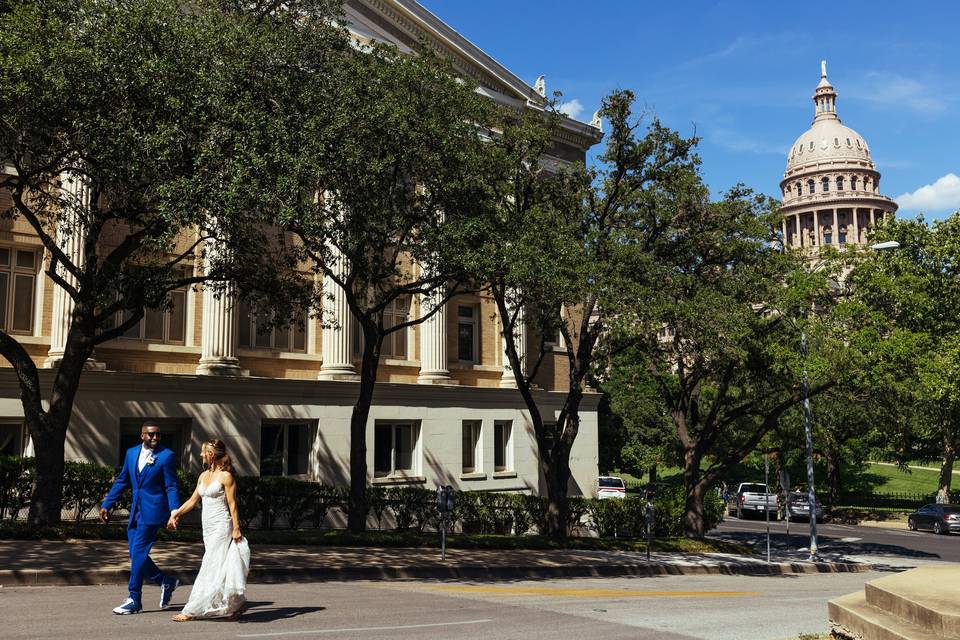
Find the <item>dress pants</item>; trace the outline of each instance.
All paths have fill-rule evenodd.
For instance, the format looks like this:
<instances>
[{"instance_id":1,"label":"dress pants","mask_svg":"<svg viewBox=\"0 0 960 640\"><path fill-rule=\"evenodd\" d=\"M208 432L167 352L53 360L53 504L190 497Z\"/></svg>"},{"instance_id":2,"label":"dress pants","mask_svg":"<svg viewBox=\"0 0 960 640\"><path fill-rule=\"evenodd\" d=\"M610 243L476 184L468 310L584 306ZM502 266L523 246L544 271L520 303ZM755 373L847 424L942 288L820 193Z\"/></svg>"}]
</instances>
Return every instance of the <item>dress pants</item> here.
<instances>
[{"instance_id":1,"label":"dress pants","mask_svg":"<svg viewBox=\"0 0 960 640\"><path fill-rule=\"evenodd\" d=\"M162 583L165 577L149 556L150 551L156 539L160 525L145 525L132 520L128 527L128 544L131 563L129 586L129 597L139 603L142 603L142 586L145 578L158 585Z\"/></svg>"}]
</instances>

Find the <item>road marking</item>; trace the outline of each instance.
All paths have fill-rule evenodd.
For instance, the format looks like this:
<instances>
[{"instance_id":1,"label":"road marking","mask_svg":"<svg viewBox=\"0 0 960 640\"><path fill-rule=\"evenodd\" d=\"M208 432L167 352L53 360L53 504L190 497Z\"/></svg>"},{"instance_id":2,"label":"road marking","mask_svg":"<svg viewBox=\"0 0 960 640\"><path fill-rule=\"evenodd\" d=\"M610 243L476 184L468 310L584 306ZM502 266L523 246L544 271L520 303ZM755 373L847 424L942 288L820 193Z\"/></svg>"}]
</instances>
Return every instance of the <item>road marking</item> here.
<instances>
[{"instance_id":1,"label":"road marking","mask_svg":"<svg viewBox=\"0 0 960 640\"><path fill-rule=\"evenodd\" d=\"M438 591L483 594L511 595L552 596L584 598L623 598L646 597L744 597L761 595L757 592L739 591L660 591L638 590L594 589L577 589L530 587L463 586L437 585L424 585L424 588Z\"/></svg>"},{"instance_id":2,"label":"road marking","mask_svg":"<svg viewBox=\"0 0 960 640\"><path fill-rule=\"evenodd\" d=\"M855 542L862 540L862 538L858 537L845 537L840 539L840 542L846 543L850 543Z\"/></svg>"},{"instance_id":3,"label":"road marking","mask_svg":"<svg viewBox=\"0 0 960 640\"><path fill-rule=\"evenodd\" d=\"M493 622L493 619L482 619L478 620L474 620L438 623L429 623L409 625L366 627L309 630L250 634L241 634L236 637L240 638L258 638L288 636L355 632L374 631L386 631L430 628L450 626L459 626L481 624Z\"/></svg>"}]
</instances>

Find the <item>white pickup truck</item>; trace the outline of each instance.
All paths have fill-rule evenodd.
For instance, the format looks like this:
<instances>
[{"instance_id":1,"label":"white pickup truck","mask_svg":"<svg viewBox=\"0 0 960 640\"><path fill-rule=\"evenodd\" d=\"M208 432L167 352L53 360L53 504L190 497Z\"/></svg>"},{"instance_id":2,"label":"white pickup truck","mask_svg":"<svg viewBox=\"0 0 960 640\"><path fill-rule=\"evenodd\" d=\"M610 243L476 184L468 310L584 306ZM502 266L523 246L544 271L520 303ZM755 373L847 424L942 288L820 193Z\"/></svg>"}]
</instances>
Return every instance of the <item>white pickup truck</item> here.
<instances>
[{"instance_id":1,"label":"white pickup truck","mask_svg":"<svg viewBox=\"0 0 960 640\"><path fill-rule=\"evenodd\" d=\"M736 503L731 511L739 518L752 513L763 515L765 511L770 511L771 519L777 520L779 512L779 499L777 493L766 493L767 487L761 483L741 483L738 488L735 499Z\"/></svg>"}]
</instances>

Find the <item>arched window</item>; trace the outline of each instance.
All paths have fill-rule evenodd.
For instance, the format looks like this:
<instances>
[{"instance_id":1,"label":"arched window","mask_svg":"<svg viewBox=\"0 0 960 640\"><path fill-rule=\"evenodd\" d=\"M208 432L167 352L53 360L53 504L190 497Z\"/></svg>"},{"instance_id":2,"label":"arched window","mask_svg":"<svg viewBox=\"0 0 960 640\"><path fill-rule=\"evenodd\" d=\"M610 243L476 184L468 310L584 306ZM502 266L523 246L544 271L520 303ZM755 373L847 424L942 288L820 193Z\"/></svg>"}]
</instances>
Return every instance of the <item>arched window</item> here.
<instances>
[{"instance_id":1,"label":"arched window","mask_svg":"<svg viewBox=\"0 0 960 640\"><path fill-rule=\"evenodd\" d=\"M836 180L837 190L839 191L843 191L844 189L844 180L843 176L838 176Z\"/></svg>"},{"instance_id":2,"label":"arched window","mask_svg":"<svg viewBox=\"0 0 960 640\"><path fill-rule=\"evenodd\" d=\"M832 230L830 227L826 227L823 231L824 241L823 239L823 244L828 245L832 244Z\"/></svg>"},{"instance_id":3,"label":"arched window","mask_svg":"<svg viewBox=\"0 0 960 640\"><path fill-rule=\"evenodd\" d=\"M830 191L829 184L829 178L826 177L822 179L822 192L826 193Z\"/></svg>"},{"instance_id":4,"label":"arched window","mask_svg":"<svg viewBox=\"0 0 960 640\"><path fill-rule=\"evenodd\" d=\"M851 185L850 187L852 191L856 191L857 189L857 177L852 175L851 180Z\"/></svg>"},{"instance_id":5,"label":"arched window","mask_svg":"<svg viewBox=\"0 0 960 640\"><path fill-rule=\"evenodd\" d=\"M810 194L814 194L815 192L815 181L812 179L810 179L807 184L808 184L808 193Z\"/></svg>"},{"instance_id":6,"label":"arched window","mask_svg":"<svg viewBox=\"0 0 960 640\"><path fill-rule=\"evenodd\" d=\"M800 182L796 183L796 192L797 196L803 195L802 194L802 184L803 183Z\"/></svg>"}]
</instances>

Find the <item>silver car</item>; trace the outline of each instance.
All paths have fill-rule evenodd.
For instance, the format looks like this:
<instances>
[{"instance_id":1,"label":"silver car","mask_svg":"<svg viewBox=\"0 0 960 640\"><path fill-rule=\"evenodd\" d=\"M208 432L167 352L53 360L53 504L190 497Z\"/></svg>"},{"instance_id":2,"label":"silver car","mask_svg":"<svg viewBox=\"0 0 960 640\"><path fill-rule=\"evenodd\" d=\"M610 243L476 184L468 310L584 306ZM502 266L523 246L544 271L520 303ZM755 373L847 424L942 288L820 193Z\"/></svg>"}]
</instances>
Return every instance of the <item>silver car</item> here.
<instances>
[{"instance_id":1,"label":"silver car","mask_svg":"<svg viewBox=\"0 0 960 640\"><path fill-rule=\"evenodd\" d=\"M808 494L798 491L792 491L788 497L786 503L786 508L787 516L791 519L810 519L810 511L809 498ZM817 500L816 509L816 520L820 522L823 518L822 504Z\"/></svg>"}]
</instances>

